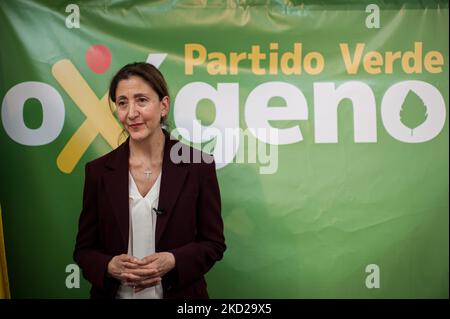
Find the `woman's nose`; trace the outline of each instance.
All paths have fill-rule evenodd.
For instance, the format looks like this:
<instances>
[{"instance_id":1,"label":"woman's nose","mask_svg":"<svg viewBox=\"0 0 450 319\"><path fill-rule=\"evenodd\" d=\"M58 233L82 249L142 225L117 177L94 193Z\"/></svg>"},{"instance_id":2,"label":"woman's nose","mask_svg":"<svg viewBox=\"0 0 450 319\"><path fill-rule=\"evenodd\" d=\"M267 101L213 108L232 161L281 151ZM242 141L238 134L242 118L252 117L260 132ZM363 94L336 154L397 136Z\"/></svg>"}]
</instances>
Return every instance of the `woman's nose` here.
<instances>
[{"instance_id":1,"label":"woman's nose","mask_svg":"<svg viewBox=\"0 0 450 319\"><path fill-rule=\"evenodd\" d=\"M134 102L133 102L129 104L131 105L130 106L129 110L128 115L129 118L133 118L137 117L139 113L138 114L137 108Z\"/></svg>"}]
</instances>

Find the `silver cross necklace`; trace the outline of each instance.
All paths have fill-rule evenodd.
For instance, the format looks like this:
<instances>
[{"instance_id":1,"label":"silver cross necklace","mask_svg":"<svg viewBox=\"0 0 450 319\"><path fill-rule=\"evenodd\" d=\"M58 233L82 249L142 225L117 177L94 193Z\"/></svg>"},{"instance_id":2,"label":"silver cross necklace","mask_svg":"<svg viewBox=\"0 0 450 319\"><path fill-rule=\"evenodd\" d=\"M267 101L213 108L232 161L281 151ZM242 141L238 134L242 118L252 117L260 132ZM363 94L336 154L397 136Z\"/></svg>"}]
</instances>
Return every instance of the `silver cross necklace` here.
<instances>
[{"instance_id":1,"label":"silver cross necklace","mask_svg":"<svg viewBox=\"0 0 450 319\"><path fill-rule=\"evenodd\" d=\"M144 173L147 179L150 178L150 177L152 173L153 172L149 169L145 169L147 170L144 170Z\"/></svg>"}]
</instances>

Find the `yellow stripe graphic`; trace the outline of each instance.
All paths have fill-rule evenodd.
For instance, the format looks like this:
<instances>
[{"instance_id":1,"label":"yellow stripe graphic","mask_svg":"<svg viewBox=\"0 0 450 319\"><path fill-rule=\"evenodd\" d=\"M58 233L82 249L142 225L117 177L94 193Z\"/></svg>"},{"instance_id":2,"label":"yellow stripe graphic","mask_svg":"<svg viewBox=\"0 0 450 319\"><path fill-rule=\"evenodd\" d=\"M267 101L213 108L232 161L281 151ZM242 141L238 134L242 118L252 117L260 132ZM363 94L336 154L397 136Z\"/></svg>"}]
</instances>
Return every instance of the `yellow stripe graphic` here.
<instances>
[{"instance_id":1,"label":"yellow stripe graphic","mask_svg":"<svg viewBox=\"0 0 450 319\"><path fill-rule=\"evenodd\" d=\"M10 299L10 295L9 284L7 269L6 257L4 241L3 227L1 211L1 205L0 208L0 299Z\"/></svg>"}]
</instances>

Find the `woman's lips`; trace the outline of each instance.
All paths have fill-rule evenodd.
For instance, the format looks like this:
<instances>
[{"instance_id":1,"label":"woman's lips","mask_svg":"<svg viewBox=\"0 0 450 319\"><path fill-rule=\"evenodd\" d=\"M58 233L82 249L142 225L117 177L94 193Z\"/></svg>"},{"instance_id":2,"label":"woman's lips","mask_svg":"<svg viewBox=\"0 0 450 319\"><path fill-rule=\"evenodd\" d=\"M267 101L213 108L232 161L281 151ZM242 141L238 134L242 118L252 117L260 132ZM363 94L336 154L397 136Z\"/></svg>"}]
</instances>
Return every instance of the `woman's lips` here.
<instances>
[{"instance_id":1,"label":"woman's lips","mask_svg":"<svg viewBox=\"0 0 450 319\"><path fill-rule=\"evenodd\" d=\"M144 124L142 123L138 123L134 124L129 124L130 127L135 128L139 127L140 126Z\"/></svg>"}]
</instances>

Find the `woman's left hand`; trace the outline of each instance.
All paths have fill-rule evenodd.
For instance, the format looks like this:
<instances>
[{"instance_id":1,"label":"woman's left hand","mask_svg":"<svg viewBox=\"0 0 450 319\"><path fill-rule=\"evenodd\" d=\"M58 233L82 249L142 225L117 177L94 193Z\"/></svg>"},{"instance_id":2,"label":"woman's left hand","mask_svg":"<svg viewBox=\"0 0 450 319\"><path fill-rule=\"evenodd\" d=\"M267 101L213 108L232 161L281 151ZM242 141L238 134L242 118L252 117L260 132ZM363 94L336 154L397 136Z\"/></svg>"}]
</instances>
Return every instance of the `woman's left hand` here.
<instances>
[{"instance_id":1,"label":"woman's left hand","mask_svg":"<svg viewBox=\"0 0 450 319\"><path fill-rule=\"evenodd\" d=\"M138 292L144 289L155 285L155 278L162 278L164 275L175 267L175 258L173 254L168 252L160 252L147 256L142 259L137 261L139 268L129 271L132 274L139 276L144 279L135 283L135 292Z\"/></svg>"}]
</instances>

